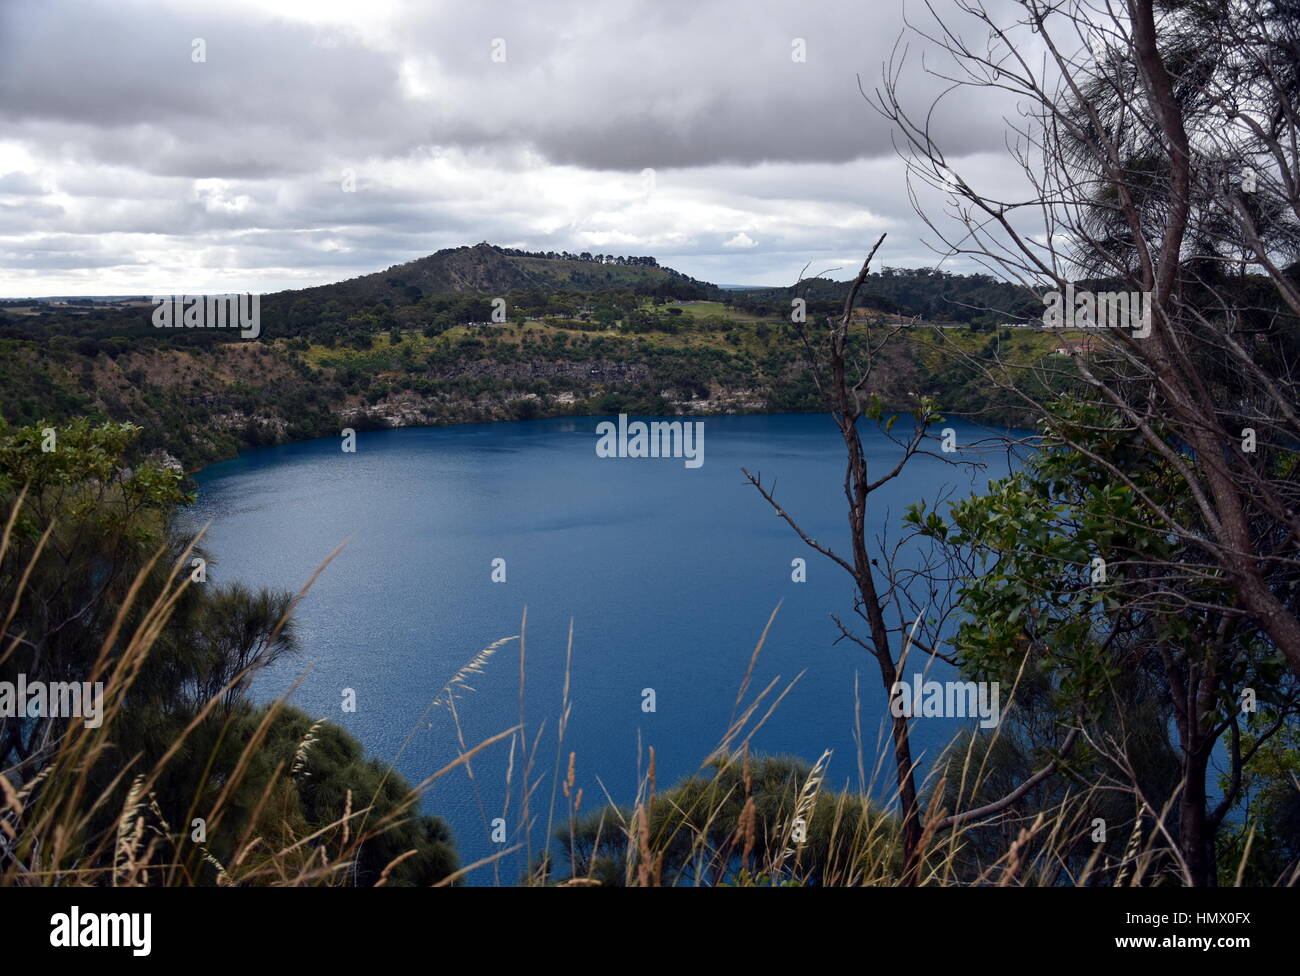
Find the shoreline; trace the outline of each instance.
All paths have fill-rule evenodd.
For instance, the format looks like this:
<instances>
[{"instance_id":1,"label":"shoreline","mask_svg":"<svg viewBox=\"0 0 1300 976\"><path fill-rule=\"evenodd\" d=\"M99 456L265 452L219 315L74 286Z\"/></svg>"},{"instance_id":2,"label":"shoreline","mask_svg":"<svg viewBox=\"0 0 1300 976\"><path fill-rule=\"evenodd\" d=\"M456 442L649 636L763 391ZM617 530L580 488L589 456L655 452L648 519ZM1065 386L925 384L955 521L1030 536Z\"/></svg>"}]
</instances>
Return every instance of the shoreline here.
<instances>
[{"instance_id":1,"label":"shoreline","mask_svg":"<svg viewBox=\"0 0 1300 976\"><path fill-rule=\"evenodd\" d=\"M512 418L489 419L448 423L405 423L388 426L375 426L355 428L357 434L410 429L431 429L535 423L550 421L592 419L593 425L602 421L617 420L618 413L583 413L579 414L557 414L524 419ZM629 420L671 421L702 420L724 417L793 417L822 416L830 419L831 413L823 411L718 411L706 413L659 414L651 413L625 413ZM313 441L337 439L345 427L340 428L340 434L324 434L312 437L294 438L271 444L241 446L231 455L214 459L199 467L182 469L185 478L189 479L217 465L236 460L246 452L309 443ZM1013 424L983 424L963 414L944 414L944 422L953 420L972 425L982 430L1034 434L1033 429ZM181 461L168 453L168 458L179 465ZM891 411L903 416L903 411Z\"/></svg>"}]
</instances>

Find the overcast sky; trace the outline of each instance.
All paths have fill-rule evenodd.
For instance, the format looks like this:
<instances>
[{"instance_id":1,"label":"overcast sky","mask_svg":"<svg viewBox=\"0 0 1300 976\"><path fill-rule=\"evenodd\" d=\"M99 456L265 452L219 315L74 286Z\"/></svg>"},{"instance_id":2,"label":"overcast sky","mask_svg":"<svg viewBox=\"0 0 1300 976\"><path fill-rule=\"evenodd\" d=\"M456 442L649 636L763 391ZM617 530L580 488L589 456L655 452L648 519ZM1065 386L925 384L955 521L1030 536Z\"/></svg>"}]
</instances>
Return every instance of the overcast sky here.
<instances>
[{"instance_id":1,"label":"overcast sky","mask_svg":"<svg viewBox=\"0 0 1300 976\"><path fill-rule=\"evenodd\" d=\"M620 0L412 3L383 0L242 0L189 2L0 0L0 296L274 290L330 282L389 267L443 248L482 241L528 249L649 255L690 275L720 283L790 284L807 262L849 278L876 235L889 231L883 263L903 267L937 263L910 203L888 124L862 99L857 78L872 91L903 25L904 0ZM934 122L951 157L988 187L1007 179L1004 107L974 92L948 102ZM913 98L920 109L937 88L915 65ZM908 0L907 17L924 22L924 6ZM807 59L795 60L797 38Z\"/></svg>"}]
</instances>

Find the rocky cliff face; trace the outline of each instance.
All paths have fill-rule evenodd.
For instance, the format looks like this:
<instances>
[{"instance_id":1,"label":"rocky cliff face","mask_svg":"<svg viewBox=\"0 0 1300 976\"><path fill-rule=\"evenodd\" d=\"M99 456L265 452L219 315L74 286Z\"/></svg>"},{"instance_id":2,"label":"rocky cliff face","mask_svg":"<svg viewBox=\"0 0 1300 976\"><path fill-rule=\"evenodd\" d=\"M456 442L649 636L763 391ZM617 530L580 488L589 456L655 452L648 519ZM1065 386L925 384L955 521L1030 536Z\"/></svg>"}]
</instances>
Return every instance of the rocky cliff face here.
<instances>
[{"instance_id":1,"label":"rocky cliff face","mask_svg":"<svg viewBox=\"0 0 1300 976\"><path fill-rule=\"evenodd\" d=\"M438 370L439 377L449 379L466 377L503 380L516 379L561 378L590 383L606 384L645 381L649 375L649 367L641 363L628 363L609 360L559 361L542 360L502 363L487 358L443 367Z\"/></svg>"}]
</instances>

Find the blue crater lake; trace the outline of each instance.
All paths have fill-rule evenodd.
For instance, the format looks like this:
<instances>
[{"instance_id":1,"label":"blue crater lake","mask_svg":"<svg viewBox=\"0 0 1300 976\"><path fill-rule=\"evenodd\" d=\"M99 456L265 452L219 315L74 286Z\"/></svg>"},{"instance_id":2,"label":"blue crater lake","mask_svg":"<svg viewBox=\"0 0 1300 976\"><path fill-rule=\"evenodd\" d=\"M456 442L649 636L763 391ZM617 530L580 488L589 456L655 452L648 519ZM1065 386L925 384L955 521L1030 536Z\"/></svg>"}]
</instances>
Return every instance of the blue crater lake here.
<instances>
[{"instance_id":1,"label":"blue crater lake","mask_svg":"<svg viewBox=\"0 0 1300 976\"><path fill-rule=\"evenodd\" d=\"M551 793L570 621L573 635L569 718L561 766L572 750L585 811L610 798L630 804L650 746L654 748L660 788L696 771L726 730L752 651L772 611L780 605L751 682L751 696L779 674L785 683L804 674L751 744L758 752L799 755L811 762L830 748L828 787L858 785L854 676L860 681L860 720L868 779L886 733L887 702L873 657L839 636L830 614L853 620L851 580L843 571L805 546L742 476L741 467L759 472L811 537L847 554L843 447L832 421L825 415L706 417L704 465L691 470L679 459L609 459L595 453L600 417L361 432L355 453L342 453L338 437L254 450L200 472L198 502L181 516L185 529L211 522L204 544L214 558L210 578L297 590L340 542L348 544L319 578L296 614L304 652L260 673L252 691L260 701L283 695L300 679L292 704L347 727L371 753L417 783L458 756L455 728L445 708L428 708L448 680L484 647L518 632L527 607L525 716L530 747L537 732L534 850L541 840ZM505 740L475 757L473 784L462 767L433 784L423 807L450 822L464 864L495 853L487 822L502 812L510 747ZM1006 459L995 452L982 472L921 456L872 500L872 534L898 539L906 506L950 488L959 497L1006 473ZM497 650L456 703L469 746L515 725L520 717L518 642ZM925 766L964 724L961 720L927 719L913 723L913 750ZM871 427L862 433L875 476L896 464L901 449ZM468 883L513 882L525 868L522 852L474 873ZM951 420L961 445L983 436L979 428ZM509 820L519 812L520 762L516 754ZM792 582L791 561L807 559L807 583ZM356 712L340 710L344 688L355 690ZM876 792L887 796L892 767L885 763ZM495 559L505 559L506 583L491 580ZM654 690L655 712L643 711L643 690Z\"/></svg>"}]
</instances>

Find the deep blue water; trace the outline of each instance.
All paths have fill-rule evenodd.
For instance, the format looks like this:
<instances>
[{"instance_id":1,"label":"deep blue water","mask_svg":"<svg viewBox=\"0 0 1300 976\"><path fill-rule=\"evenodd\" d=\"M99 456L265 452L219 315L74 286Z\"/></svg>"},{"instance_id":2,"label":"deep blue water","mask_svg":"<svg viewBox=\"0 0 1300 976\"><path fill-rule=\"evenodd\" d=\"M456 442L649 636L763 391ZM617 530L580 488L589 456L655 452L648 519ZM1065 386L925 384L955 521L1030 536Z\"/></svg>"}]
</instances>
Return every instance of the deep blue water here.
<instances>
[{"instance_id":1,"label":"deep blue water","mask_svg":"<svg viewBox=\"0 0 1300 976\"><path fill-rule=\"evenodd\" d=\"M545 722L533 776L544 778L531 808L544 825L550 798L569 622L573 622L570 716L561 766L572 749L585 811L609 796L629 803L649 746L654 746L660 787L695 771L723 734L756 641L775 606L782 604L752 678L751 692L806 672L753 742L755 750L815 758L830 748L829 786L858 783L853 680L859 674L868 778L875 763L887 705L873 658L838 636L829 614L852 617L851 583L843 571L805 547L742 476L743 466L776 480L778 498L813 538L847 552L841 441L827 416L789 415L706 418L704 466L688 470L681 460L597 458L595 417L360 433L355 454L342 453L337 437L251 451L201 472L198 504L182 517L191 528L212 520L204 546L215 556L209 579L297 589L338 543L351 540L314 586L297 614L304 652L259 675L253 690L260 700L281 695L306 671L292 703L349 728L375 757L391 761L416 729L397 766L414 783L457 756L454 729L445 708L425 709L452 675L491 642L517 633L527 607L525 713L530 743ZM509 748L504 742L475 757L478 798L462 768L439 780L424 807L450 821L465 864L494 852L484 820L501 815ZM519 721L519 647L516 641L499 650L457 703L470 746ZM991 454L987 471L974 473L922 456L873 500L873 536L888 522L895 538L905 506L952 486L963 495L1006 472L1006 460ZM913 723L913 753L931 757L960 729L960 720L927 719ZM873 474L896 462L900 450L873 430L863 432ZM500 861L501 879L513 882L524 866L520 855ZM808 582L791 582L791 559L807 558ZM519 805L519 756L509 817L512 842ZM976 428L952 421L962 445L980 436ZM506 559L506 583L490 581L494 558ZM356 712L340 710L344 687L356 691ZM641 708L646 688L655 689L656 712ZM470 881L492 883L492 867Z\"/></svg>"}]
</instances>

